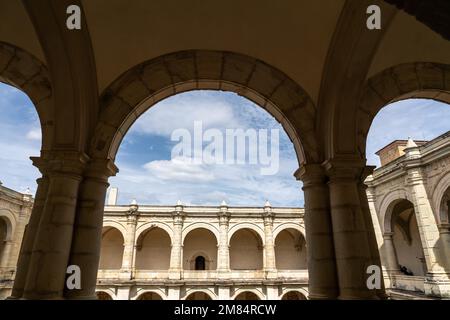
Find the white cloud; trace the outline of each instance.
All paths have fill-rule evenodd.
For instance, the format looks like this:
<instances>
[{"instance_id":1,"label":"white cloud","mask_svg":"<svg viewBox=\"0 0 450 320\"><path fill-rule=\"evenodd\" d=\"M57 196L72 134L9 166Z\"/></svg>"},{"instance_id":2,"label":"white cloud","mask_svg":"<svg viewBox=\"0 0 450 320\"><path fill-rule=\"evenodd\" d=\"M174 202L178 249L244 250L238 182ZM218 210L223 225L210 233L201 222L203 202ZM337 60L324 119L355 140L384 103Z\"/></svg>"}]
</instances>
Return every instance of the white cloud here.
<instances>
[{"instance_id":1,"label":"white cloud","mask_svg":"<svg viewBox=\"0 0 450 320\"><path fill-rule=\"evenodd\" d=\"M204 128L229 126L233 127L237 125L232 108L227 102L210 98L196 99L185 98L178 96L174 96L173 98L169 98L154 107L156 110L151 109L140 117L133 126L130 132L134 132L148 134L154 134L166 136L170 136L175 129L182 128L190 130L193 128L194 121L202 121Z\"/></svg>"},{"instance_id":2,"label":"white cloud","mask_svg":"<svg viewBox=\"0 0 450 320\"><path fill-rule=\"evenodd\" d=\"M42 134L40 129L39 128L37 129L33 129L27 132L29 133L26 134L26 138L30 140L42 141L41 140L42 138Z\"/></svg>"},{"instance_id":3,"label":"white cloud","mask_svg":"<svg viewBox=\"0 0 450 320\"><path fill-rule=\"evenodd\" d=\"M144 168L151 174L160 179L166 180L170 180L174 182L179 181L189 182L191 183L209 181L214 180L214 175L210 172L208 170L205 165L195 163L191 158L178 157L170 160L158 160L149 162L144 165Z\"/></svg>"}]
</instances>

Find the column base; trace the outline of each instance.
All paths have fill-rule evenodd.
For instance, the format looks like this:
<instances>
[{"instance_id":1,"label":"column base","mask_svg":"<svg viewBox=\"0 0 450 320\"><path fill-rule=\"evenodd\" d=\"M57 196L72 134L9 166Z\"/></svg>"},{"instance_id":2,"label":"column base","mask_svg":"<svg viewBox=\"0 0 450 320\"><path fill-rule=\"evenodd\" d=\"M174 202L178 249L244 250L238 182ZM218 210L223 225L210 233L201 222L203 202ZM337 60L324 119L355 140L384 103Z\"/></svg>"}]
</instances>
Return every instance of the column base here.
<instances>
[{"instance_id":1,"label":"column base","mask_svg":"<svg viewBox=\"0 0 450 320\"><path fill-rule=\"evenodd\" d=\"M424 290L426 295L441 298L450 299L450 275L446 273L429 273L426 277L424 284Z\"/></svg>"}]
</instances>

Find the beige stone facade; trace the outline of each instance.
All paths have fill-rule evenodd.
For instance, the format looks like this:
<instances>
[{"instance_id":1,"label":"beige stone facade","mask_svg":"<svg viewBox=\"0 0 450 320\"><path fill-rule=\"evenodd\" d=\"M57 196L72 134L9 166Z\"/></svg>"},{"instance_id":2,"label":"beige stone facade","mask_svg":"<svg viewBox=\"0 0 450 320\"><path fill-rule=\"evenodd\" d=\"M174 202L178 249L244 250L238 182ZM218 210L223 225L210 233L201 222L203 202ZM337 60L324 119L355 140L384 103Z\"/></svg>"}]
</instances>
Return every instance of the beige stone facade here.
<instances>
[{"instance_id":1,"label":"beige stone facade","mask_svg":"<svg viewBox=\"0 0 450 320\"><path fill-rule=\"evenodd\" d=\"M33 199L31 194L18 192L8 188L0 184L0 299L5 298L10 294L16 269L17 262L24 233L30 217L33 204Z\"/></svg>"},{"instance_id":2,"label":"beige stone facade","mask_svg":"<svg viewBox=\"0 0 450 320\"><path fill-rule=\"evenodd\" d=\"M272 208L269 203L264 207L229 207L225 204L215 207L193 206L180 206L106 206L103 227L103 239L97 285L97 291L116 299L150 299L148 293L152 293L154 297L162 299L197 299L198 293L202 293L201 298L230 300L235 299L245 299L246 294L258 299L307 298L308 275L307 271L305 233L303 218L303 209L293 208Z\"/></svg>"},{"instance_id":3,"label":"beige stone facade","mask_svg":"<svg viewBox=\"0 0 450 320\"><path fill-rule=\"evenodd\" d=\"M450 178L450 131L418 147L411 139L403 154L387 164L375 170L373 174L367 178L366 182L368 186L367 193L382 263L384 268L387 287L401 291L416 291L426 295L450 297L450 260L449 251L450 245L449 238L450 226L448 222L449 212Z\"/></svg>"}]
</instances>

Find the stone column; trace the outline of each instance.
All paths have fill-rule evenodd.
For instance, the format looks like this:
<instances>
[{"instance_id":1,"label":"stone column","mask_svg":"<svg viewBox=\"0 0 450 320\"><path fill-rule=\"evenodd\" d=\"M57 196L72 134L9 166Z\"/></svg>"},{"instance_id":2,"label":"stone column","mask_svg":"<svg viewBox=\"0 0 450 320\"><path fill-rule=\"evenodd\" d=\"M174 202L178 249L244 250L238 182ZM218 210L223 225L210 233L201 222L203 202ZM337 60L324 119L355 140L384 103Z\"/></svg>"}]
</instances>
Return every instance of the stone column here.
<instances>
[{"instance_id":1,"label":"stone column","mask_svg":"<svg viewBox=\"0 0 450 320\"><path fill-rule=\"evenodd\" d=\"M10 239L5 241L4 240L2 254L0 257L0 271L5 271L6 273L11 266L13 268L11 265L11 255L13 254L14 250L13 251L14 245L14 241Z\"/></svg>"},{"instance_id":2,"label":"stone column","mask_svg":"<svg viewBox=\"0 0 450 320\"><path fill-rule=\"evenodd\" d=\"M78 193L83 171L88 160L86 155L75 152L61 152L53 154L49 160L48 173L49 184L46 202L41 215L32 250L23 297L27 299L61 299L65 285L66 271L69 262Z\"/></svg>"},{"instance_id":3,"label":"stone column","mask_svg":"<svg viewBox=\"0 0 450 320\"><path fill-rule=\"evenodd\" d=\"M338 159L324 163L330 180L329 179L330 200L334 242L339 285L339 299L379 299L377 290L370 290L367 286L367 280L369 276L367 273L367 267L377 263L373 259L372 248L375 246L369 242L375 240L370 236L365 215L370 215L361 207L360 183L365 167L364 163L358 159Z\"/></svg>"},{"instance_id":4,"label":"stone column","mask_svg":"<svg viewBox=\"0 0 450 320\"><path fill-rule=\"evenodd\" d=\"M130 280L133 278L135 249L135 238L138 216L138 206L135 200L133 200L130 206L130 208L127 214L127 232L124 241L124 248L122 261L122 265L120 273L120 278L124 280Z\"/></svg>"},{"instance_id":5,"label":"stone column","mask_svg":"<svg viewBox=\"0 0 450 320\"><path fill-rule=\"evenodd\" d=\"M118 170L111 160L96 160L89 163L80 186L78 201L78 205L75 222L69 265L76 265L80 267L81 273L81 289L77 289L69 290L65 288L65 297L69 299L97 299L95 291L100 254L104 208L106 192L109 185L108 178L116 174Z\"/></svg>"},{"instance_id":6,"label":"stone column","mask_svg":"<svg viewBox=\"0 0 450 320\"><path fill-rule=\"evenodd\" d=\"M329 203L329 192L327 182L323 167L318 164L303 165L295 174L295 177L299 180L303 181L303 187L305 203L305 224L309 281L309 299L336 299L339 292L334 248L333 233Z\"/></svg>"},{"instance_id":7,"label":"stone column","mask_svg":"<svg viewBox=\"0 0 450 320\"><path fill-rule=\"evenodd\" d=\"M49 184L49 179L46 173L47 171L47 161L42 158L36 157L32 157L33 165L39 169L43 176L36 180L37 184L37 189L31 215L23 237L17 265L15 278L11 296L8 298L13 299L17 299L22 297L25 286L34 241L46 200Z\"/></svg>"},{"instance_id":8,"label":"stone column","mask_svg":"<svg viewBox=\"0 0 450 320\"><path fill-rule=\"evenodd\" d=\"M230 300L231 298L230 292L231 292L230 288L231 284L227 285L224 285L220 283L218 283L218 300Z\"/></svg>"},{"instance_id":9,"label":"stone column","mask_svg":"<svg viewBox=\"0 0 450 320\"><path fill-rule=\"evenodd\" d=\"M169 278L174 280L181 279L181 273L183 268L182 263L182 234L184 215L183 211L183 207L180 202L178 202L173 213L173 230L174 230L170 261Z\"/></svg>"},{"instance_id":10,"label":"stone column","mask_svg":"<svg viewBox=\"0 0 450 320\"><path fill-rule=\"evenodd\" d=\"M274 217L270 203L267 201L264 207L264 213L263 217L264 221L264 233L265 237L264 252L264 269L266 273L267 278L276 278L276 272L275 249L273 235L273 221Z\"/></svg>"},{"instance_id":11,"label":"stone column","mask_svg":"<svg viewBox=\"0 0 450 320\"><path fill-rule=\"evenodd\" d=\"M375 167L373 166L365 166L362 171L358 184L360 203L367 232L368 239L372 264L379 266L380 270L382 270L382 265L380 256L380 252L377 240L376 231L376 227L380 232L379 227L378 218L372 216L372 212L370 209L367 190L368 188L365 182L368 176L372 174ZM381 287L378 289L376 289L377 295L380 299L387 299L388 297L386 294L384 281L381 281Z\"/></svg>"},{"instance_id":12,"label":"stone column","mask_svg":"<svg viewBox=\"0 0 450 320\"><path fill-rule=\"evenodd\" d=\"M218 252L217 271L219 272L219 276L223 276L227 277L229 276L228 272L230 271L229 256L228 232L229 222L229 217L228 208L224 201L221 205L220 210L218 214L219 222L219 235Z\"/></svg>"},{"instance_id":13,"label":"stone column","mask_svg":"<svg viewBox=\"0 0 450 320\"><path fill-rule=\"evenodd\" d=\"M395 274L399 274L400 272L399 264L397 256L395 247L393 241L393 232L385 232L383 235L383 245L385 254L386 268L386 269L389 274L390 275Z\"/></svg>"},{"instance_id":14,"label":"stone column","mask_svg":"<svg viewBox=\"0 0 450 320\"><path fill-rule=\"evenodd\" d=\"M180 289L179 285L175 285L169 284L168 287L168 292L167 299L170 300L180 300L181 296L180 293Z\"/></svg>"}]
</instances>

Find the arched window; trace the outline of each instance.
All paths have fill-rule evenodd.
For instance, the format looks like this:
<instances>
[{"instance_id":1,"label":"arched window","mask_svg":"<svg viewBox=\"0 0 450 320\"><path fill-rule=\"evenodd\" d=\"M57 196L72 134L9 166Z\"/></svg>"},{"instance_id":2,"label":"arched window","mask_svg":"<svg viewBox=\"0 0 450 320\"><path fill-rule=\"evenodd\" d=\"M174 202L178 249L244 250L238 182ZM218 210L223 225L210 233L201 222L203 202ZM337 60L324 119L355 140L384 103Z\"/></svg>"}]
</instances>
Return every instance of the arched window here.
<instances>
[{"instance_id":1,"label":"arched window","mask_svg":"<svg viewBox=\"0 0 450 320\"><path fill-rule=\"evenodd\" d=\"M205 262L205 258L202 256L198 256L197 258L196 256L195 263L195 270L204 270L206 269L205 264L206 266Z\"/></svg>"}]
</instances>

